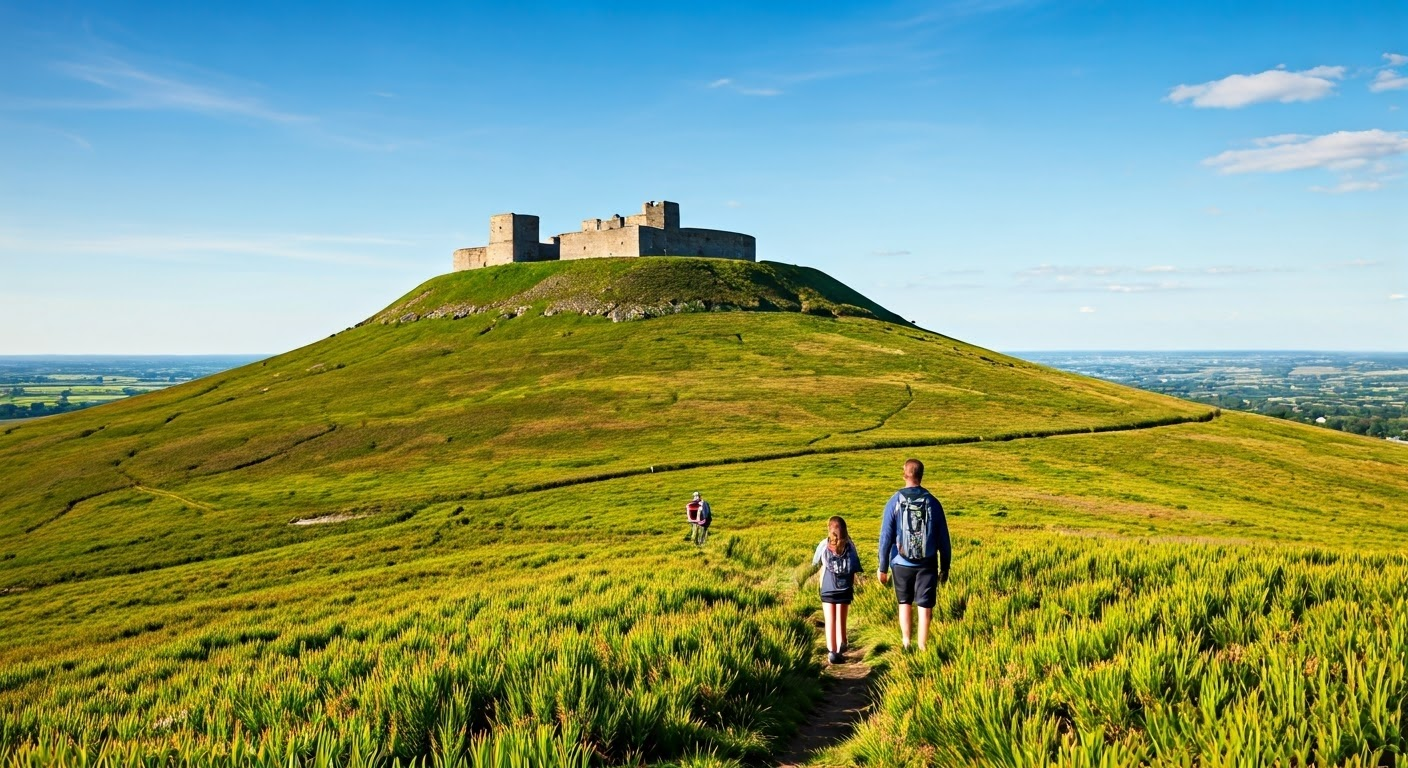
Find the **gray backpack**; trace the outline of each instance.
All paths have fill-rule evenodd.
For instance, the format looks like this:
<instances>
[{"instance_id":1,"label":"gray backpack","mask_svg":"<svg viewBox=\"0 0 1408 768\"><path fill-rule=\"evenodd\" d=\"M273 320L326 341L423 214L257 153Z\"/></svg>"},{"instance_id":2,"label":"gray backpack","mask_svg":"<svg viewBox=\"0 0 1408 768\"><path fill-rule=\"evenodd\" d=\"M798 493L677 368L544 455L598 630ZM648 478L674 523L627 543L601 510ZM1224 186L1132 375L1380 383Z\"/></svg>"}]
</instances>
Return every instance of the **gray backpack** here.
<instances>
[{"instance_id":1,"label":"gray backpack","mask_svg":"<svg viewBox=\"0 0 1408 768\"><path fill-rule=\"evenodd\" d=\"M851 588L854 575L851 568L851 561L850 552L853 545L848 545L847 549L838 555L832 552L828 546L823 548L824 557L823 564L827 572L831 575L832 583L837 591L843 591Z\"/></svg>"},{"instance_id":2,"label":"gray backpack","mask_svg":"<svg viewBox=\"0 0 1408 768\"><path fill-rule=\"evenodd\" d=\"M896 505L896 511L898 527L898 551L901 556L913 562L919 562L933 557L935 553L928 548L929 540L929 532L932 526L932 508L928 501L927 493L911 497L902 492Z\"/></svg>"}]
</instances>

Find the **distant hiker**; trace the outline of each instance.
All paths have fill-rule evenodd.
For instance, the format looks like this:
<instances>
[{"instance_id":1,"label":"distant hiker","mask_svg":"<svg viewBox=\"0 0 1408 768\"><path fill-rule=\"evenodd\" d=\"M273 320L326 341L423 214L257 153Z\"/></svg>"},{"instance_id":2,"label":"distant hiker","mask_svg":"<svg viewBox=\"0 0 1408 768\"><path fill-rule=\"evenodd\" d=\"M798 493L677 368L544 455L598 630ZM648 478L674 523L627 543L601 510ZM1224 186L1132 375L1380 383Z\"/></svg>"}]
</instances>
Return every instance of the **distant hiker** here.
<instances>
[{"instance_id":1,"label":"distant hiker","mask_svg":"<svg viewBox=\"0 0 1408 768\"><path fill-rule=\"evenodd\" d=\"M832 516L828 522L828 536L817 545L812 565L821 569L820 586L820 597L823 607L828 657L831 664L841 663L848 642L847 625L848 607L853 602L855 577L863 570L854 542L849 537L845 520L839 516Z\"/></svg>"},{"instance_id":2,"label":"distant hiker","mask_svg":"<svg viewBox=\"0 0 1408 768\"><path fill-rule=\"evenodd\" d=\"M700 492L695 491L691 500L686 506L687 519L690 525L690 529L684 540L692 542L698 546L702 546L706 541L709 527L712 521L712 513L710 503L702 499Z\"/></svg>"},{"instance_id":3,"label":"distant hiker","mask_svg":"<svg viewBox=\"0 0 1408 768\"><path fill-rule=\"evenodd\" d=\"M951 560L951 543L943 509L938 500L922 487L924 468L920 460L910 459L903 464L905 487L895 493L885 507L879 544L879 581L889 583L888 571L892 570L903 646L907 651L911 643L911 605L919 607L917 644L921 650L925 649L938 584L947 581Z\"/></svg>"}]
</instances>

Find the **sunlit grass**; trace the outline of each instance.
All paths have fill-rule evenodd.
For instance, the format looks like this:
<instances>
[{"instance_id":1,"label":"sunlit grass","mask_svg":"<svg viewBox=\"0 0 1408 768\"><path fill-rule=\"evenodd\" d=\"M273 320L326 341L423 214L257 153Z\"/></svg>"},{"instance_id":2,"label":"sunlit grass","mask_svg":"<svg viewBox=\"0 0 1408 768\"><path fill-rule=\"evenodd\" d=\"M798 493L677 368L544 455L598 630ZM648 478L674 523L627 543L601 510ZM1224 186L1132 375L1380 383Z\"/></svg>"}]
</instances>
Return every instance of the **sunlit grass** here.
<instances>
[{"instance_id":1,"label":"sunlit grass","mask_svg":"<svg viewBox=\"0 0 1408 768\"><path fill-rule=\"evenodd\" d=\"M1189 404L1051 371L901 325L791 313L693 313L629 323L531 312L506 321L485 315L362 327L268 361L151 395L0 431L0 758L14 765L477 765L760 764L776 753L819 694L814 594L795 577L834 514L846 516L871 571L880 512L908 455L922 458L955 534L955 564L929 654L899 656L888 593L864 582L851 623L883 671L876 714L831 759L872 764L1211 764L1392 762L1402 752L1408 523L1408 452L1398 446ZM715 508L715 536L702 551L684 542L683 501L700 489ZM410 295L484 300L480 277L449 276ZM514 296L553 271L534 265L495 290ZM290 521L332 514L346 522L294 527Z\"/></svg>"}]
</instances>

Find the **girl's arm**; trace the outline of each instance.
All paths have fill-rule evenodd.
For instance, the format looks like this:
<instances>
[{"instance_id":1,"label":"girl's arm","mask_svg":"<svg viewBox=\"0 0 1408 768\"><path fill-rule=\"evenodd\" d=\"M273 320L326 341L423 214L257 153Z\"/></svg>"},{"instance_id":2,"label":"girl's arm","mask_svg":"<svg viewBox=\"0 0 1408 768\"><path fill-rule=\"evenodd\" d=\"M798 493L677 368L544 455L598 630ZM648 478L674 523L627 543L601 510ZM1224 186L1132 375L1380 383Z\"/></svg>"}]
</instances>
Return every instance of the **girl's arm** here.
<instances>
[{"instance_id":1,"label":"girl's arm","mask_svg":"<svg viewBox=\"0 0 1408 768\"><path fill-rule=\"evenodd\" d=\"M827 541L823 540L818 546L815 551L811 567L816 568L820 566L822 562L824 549L827 545Z\"/></svg>"}]
</instances>

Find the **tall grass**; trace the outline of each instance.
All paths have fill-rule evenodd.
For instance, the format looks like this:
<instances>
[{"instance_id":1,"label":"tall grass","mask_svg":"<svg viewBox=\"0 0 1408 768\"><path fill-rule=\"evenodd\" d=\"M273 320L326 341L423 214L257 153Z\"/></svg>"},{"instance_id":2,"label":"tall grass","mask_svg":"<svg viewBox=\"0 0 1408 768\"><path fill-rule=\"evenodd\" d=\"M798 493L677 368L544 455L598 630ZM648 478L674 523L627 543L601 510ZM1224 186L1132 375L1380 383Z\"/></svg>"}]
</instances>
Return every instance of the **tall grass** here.
<instances>
[{"instance_id":1,"label":"tall grass","mask_svg":"<svg viewBox=\"0 0 1408 768\"><path fill-rule=\"evenodd\" d=\"M809 633L799 614L770 593L720 581L720 576L696 570L629 570L614 575L588 561L569 560L550 580L524 579L507 586L492 578L361 607L356 600L301 619L232 617L176 639L127 643L121 652L97 657L82 653L10 668L0 685L0 751L12 765L249 764L257 765L412 764L443 766L576 765L664 760L708 749L721 756L756 761L795 726L817 687Z\"/></svg>"},{"instance_id":2,"label":"tall grass","mask_svg":"<svg viewBox=\"0 0 1408 768\"><path fill-rule=\"evenodd\" d=\"M872 765L1111 766L1166 765L1394 765L1408 748L1408 559L1396 555L1358 556L1326 552L1078 541L978 548L967 556L935 606L935 631L928 652L897 656L883 683L880 710L845 747L850 761ZM892 622L893 606L873 593L860 609L866 621Z\"/></svg>"}]
</instances>

